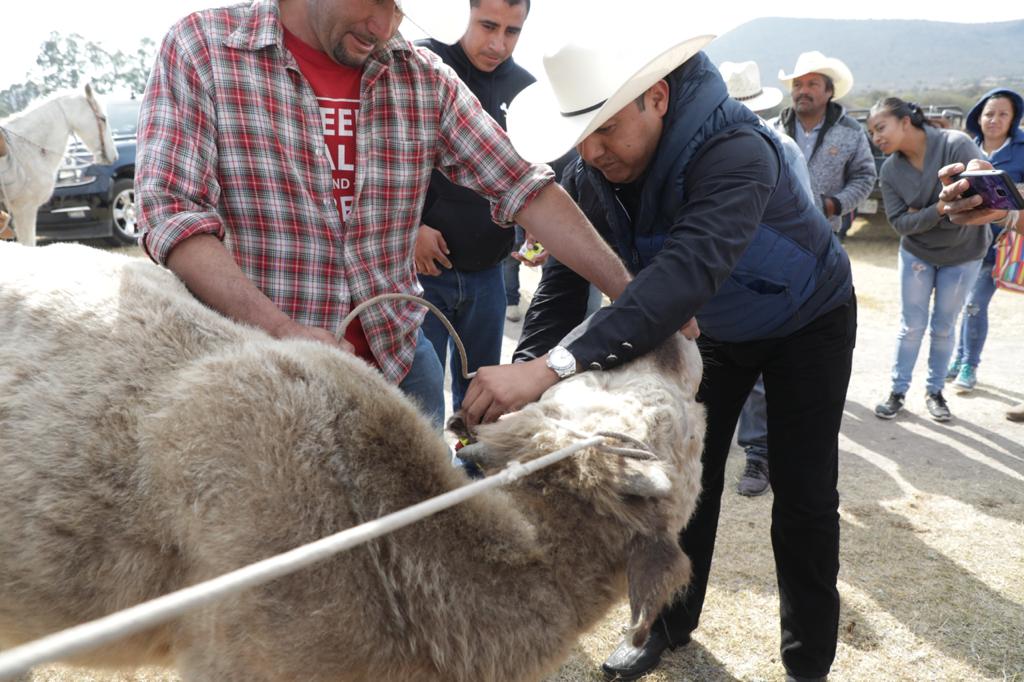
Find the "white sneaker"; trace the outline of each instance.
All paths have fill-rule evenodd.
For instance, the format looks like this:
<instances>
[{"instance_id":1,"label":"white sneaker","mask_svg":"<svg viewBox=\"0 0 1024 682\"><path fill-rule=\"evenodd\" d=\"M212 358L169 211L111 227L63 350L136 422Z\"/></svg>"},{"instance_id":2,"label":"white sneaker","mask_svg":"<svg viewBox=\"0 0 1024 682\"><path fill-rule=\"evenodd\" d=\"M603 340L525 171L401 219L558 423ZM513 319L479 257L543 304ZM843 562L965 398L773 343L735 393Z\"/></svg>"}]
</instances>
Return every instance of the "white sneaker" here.
<instances>
[{"instance_id":1,"label":"white sneaker","mask_svg":"<svg viewBox=\"0 0 1024 682\"><path fill-rule=\"evenodd\" d=\"M513 322L519 322L522 318L522 313L519 303L514 305L508 305L506 308L506 320Z\"/></svg>"}]
</instances>

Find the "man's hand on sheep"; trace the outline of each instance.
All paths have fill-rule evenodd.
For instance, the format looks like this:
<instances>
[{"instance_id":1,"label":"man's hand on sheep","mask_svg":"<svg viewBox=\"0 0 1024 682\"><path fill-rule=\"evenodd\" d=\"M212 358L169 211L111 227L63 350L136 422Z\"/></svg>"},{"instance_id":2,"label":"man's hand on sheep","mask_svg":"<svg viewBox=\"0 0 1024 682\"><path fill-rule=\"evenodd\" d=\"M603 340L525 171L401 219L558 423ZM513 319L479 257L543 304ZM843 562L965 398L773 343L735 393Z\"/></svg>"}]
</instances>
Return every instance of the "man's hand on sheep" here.
<instances>
[{"instance_id":1,"label":"man's hand on sheep","mask_svg":"<svg viewBox=\"0 0 1024 682\"><path fill-rule=\"evenodd\" d=\"M994 167L986 161L976 159L969 162L966 167L961 163L955 163L939 169L938 178L944 186L939 196L940 213L945 213L951 222L961 225L984 225L1001 219L1006 216L1006 211L979 207L983 199L981 195L977 194L966 198L961 198L963 193L970 187L967 180L953 181L954 176L967 170L990 170Z\"/></svg>"},{"instance_id":2,"label":"man's hand on sheep","mask_svg":"<svg viewBox=\"0 0 1024 682\"><path fill-rule=\"evenodd\" d=\"M274 338L281 339L303 339L319 341L340 348L349 353L354 352L354 347L346 340L336 338L334 334L324 329L300 324L288 318L279 325L269 331Z\"/></svg>"},{"instance_id":3,"label":"man's hand on sheep","mask_svg":"<svg viewBox=\"0 0 1024 682\"><path fill-rule=\"evenodd\" d=\"M478 424L496 421L503 414L517 410L529 403L536 401L544 392L558 381L558 376L546 364L546 355L531 361L509 365L483 367L478 370L467 391L462 403L462 408L467 424L472 427Z\"/></svg>"},{"instance_id":4,"label":"man's hand on sheep","mask_svg":"<svg viewBox=\"0 0 1024 682\"><path fill-rule=\"evenodd\" d=\"M166 266L180 278L196 298L215 310L232 319L264 330L277 339L290 338L316 340L352 352L354 347L343 339L339 340L330 331L303 325L293 320L263 293L242 270L217 236L203 233L191 236L174 246L167 258Z\"/></svg>"}]
</instances>

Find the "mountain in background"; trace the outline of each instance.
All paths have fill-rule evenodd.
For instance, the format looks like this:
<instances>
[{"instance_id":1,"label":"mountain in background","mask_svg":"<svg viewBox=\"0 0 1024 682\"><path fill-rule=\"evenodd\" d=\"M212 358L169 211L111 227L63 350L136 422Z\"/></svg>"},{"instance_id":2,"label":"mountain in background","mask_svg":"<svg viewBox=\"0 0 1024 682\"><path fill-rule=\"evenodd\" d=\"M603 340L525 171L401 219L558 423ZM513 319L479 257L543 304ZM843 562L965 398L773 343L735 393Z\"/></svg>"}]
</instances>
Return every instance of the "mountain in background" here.
<instances>
[{"instance_id":1,"label":"mountain in background","mask_svg":"<svg viewBox=\"0 0 1024 682\"><path fill-rule=\"evenodd\" d=\"M872 91L890 91L897 95L900 91L943 88L954 89L967 86L1000 87L1024 83L1024 20L994 23L968 24L913 20L843 20L761 18L746 23L722 35L705 49L714 62L755 60L761 68L762 85L779 87L777 76L779 69L792 70L801 51L817 50L844 61L854 74L854 94Z\"/></svg>"}]
</instances>

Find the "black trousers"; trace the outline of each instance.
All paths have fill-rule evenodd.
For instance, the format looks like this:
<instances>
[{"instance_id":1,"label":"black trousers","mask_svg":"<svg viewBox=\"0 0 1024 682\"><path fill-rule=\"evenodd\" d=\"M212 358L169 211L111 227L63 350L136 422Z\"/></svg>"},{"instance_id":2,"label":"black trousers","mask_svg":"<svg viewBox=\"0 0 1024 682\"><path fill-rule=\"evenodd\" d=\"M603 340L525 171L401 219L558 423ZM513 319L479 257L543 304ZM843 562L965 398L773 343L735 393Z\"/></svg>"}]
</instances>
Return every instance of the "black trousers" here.
<instances>
[{"instance_id":1,"label":"black trousers","mask_svg":"<svg viewBox=\"0 0 1024 682\"><path fill-rule=\"evenodd\" d=\"M856 301L853 296L848 303L824 315L786 338L739 343L724 343L702 337L699 341L704 362L704 375L697 397L707 408L707 429L703 456L702 495L694 516L680 538L681 546L693 562L693 577L687 592L661 614L662 623L673 642L684 642L697 626L706 593L723 493L725 465L740 411L759 373L763 374L766 391L770 481L774 494L771 534L780 598L782 662L789 673L800 676L822 676L828 673L836 652L839 600L836 584L839 566L839 498L837 488L838 437L850 375L856 332Z\"/></svg>"}]
</instances>

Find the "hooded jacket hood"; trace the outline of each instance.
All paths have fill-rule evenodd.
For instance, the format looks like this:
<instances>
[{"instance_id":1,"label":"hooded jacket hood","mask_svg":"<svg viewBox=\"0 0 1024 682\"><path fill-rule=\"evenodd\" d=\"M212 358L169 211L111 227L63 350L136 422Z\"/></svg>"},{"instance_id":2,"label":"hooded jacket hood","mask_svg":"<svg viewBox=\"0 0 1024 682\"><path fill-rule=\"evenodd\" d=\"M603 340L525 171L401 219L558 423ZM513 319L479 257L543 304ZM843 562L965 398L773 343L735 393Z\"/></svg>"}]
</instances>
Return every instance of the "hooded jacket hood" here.
<instances>
[{"instance_id":1,"label":"hooded jacket hood","mask_svg":"<svg viewBox=\"0 0 1024 682\"><path fill-rule=\"evenodd\" d=\"M985 105L992 96L998 94L1003 94L1009 97L1014 103L1015 115L1011 123L1010 136L1015 142L1024 142L1024 131L1020 127L1021 118L1024 114L1024 97L1012 90L1001 88L996 88L984 94L969 112L966 117L965 128L977 144L981 143L982 133L979 119Z\"/></svg>"}]
</instances>

